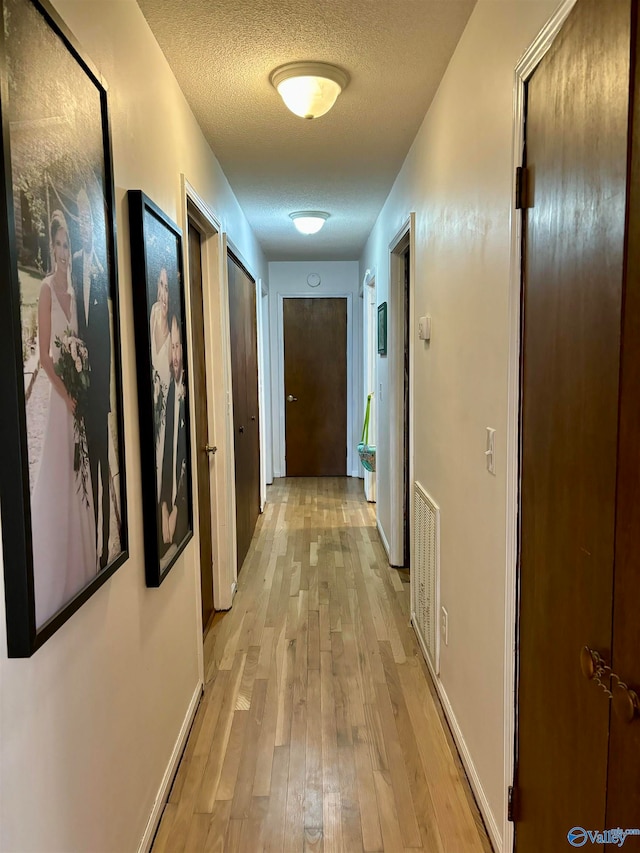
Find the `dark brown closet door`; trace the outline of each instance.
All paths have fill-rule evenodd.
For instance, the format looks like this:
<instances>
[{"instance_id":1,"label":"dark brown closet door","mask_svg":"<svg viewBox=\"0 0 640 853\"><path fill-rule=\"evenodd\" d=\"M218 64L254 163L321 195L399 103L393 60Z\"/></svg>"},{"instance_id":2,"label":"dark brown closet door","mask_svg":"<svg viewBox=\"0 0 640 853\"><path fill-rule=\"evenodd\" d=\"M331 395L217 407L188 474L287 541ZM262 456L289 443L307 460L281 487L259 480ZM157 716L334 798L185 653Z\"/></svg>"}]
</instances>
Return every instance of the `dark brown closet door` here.
<instances>
[{"instance_id":1,"label":"dark brown closet door","mask_svg":"<svg viewBox=\"0 0 640 853\"><path fill-rule=\"evenodd\" d=\"M237 557L238 571L241 568L249 548L260 509L260 463L258 397L257 325L255 284L237 260L229 252L228 259L228 278L234 430L236 503Z\"/></svg>"},{"instance_id":2,"label":"dark brown closet door","mask_svg":"<svg viewBox=\"0 0 640 853\"><path fill-rule=\"evenodd\" d=\"M604 691L582 673L581 650L587 645L611 664L612 648L620 350L624 263L631 0L579 0L556 40L527 85L526 164L530 178L529 207L523 213L524 237L521 450L521 513L516 853L559 853L571 848L567 835L572 827L595 831L606 829L607 785L611 704ZM590 850L603 850L603 845L588 842Z\"/></svg>"}]
</instances>

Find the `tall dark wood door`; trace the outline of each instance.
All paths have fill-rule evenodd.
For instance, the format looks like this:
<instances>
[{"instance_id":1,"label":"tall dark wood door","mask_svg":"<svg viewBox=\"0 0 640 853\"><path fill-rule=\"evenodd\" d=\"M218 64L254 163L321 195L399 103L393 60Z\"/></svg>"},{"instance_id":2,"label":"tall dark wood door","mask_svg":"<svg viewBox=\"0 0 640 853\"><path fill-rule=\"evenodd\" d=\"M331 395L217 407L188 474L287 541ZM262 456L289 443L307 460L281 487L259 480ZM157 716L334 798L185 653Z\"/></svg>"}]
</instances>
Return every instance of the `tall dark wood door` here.
<instances>
[{"instance_id":1,"label":"tall dark wood door","mask_svg":"<svg viewBox=\"0 0 640 853\"><path fill-rule=\"evenodd\" d=\"M523 213L523 292L519 650L516 764L516 853L554 853L572 848L568 836L572 826L592 831L640 826L640 750L638 743L640 723L618 724L605 691L583 674L589 664L582 647L596 651L624 677L640 679L638 622L627 624L640 603L640 535L638 401L638 312L629 322L636 336L627 379L628 401L620 397L621 331L625 285L625 241L630 53L631 0L579 0L553 45L527 84L525 161L529 177L529 207ZM618 451L620 405L634 407ZM632 478L619 480L629 457L635 461ZM634 767L624 760L624 753L635 740ZM619 491L628 525L621 531ZM640 849L638 838L626 840L625 849ZM628 564L626 573L619 570L622 547ZM623 780L611 786L608 779L618 772ZM632 602L625 617L621 596ZM589 849L604 850L604 845L588 841Z\"/></svg>"},{"instance_id":2,"label":"tall dark wood door","mask_svg":"<svg viewBox=\"0 0 640 853\"><path fill-rule=\"evenodd\" d=\"M630 164L628 182L626 277L624 292L624 314L622 328L618 454L614 604L612 670L623 678L623 682L640 696L640 391L640 222L640 64L638 60L638 48L640 44L640 21L637 2L633 2L632 37L634 63L632 70L632 111ZM607 827L640 828L640 721L636 713L632 721L623 713L613 713L611 719L608 778ZM623 688L613 680L614 707L628 715L631 709ZM640 838L628 838L623 849L640 850Z\"/></svg>"},{"instance_id":3,"label":"tall dark wood door","mask_svg":"<svg viewBox=\"0 0 640 853\"><path fill-rule=\"evenodd\" d=\"M195 225L189 220L188 231L189 261L191 297L194 385L194 401L196 440L196 454L199 518L200 558L203 629L206 629L214 609L213 592L212 506L211 499L210 465L212 460L206 448L209 444L208 425L206 372L203 304L201 234Z\"/></svg>"},{"instance_id":4,"label":"tall dark wood door","mask_svg":"<svg viewBox=\"0 0 640 853\"><path fill-rule=\"evenodd\" d=\"M233 255L228 254L228 280L230 325L235 461L237 553L237 568L241 569L251 542L260 510L260 453L258 387L257 327L255 283Z\"/></svg>"},{"instance_id":5,"label":"tall dark wood door","mask_svg":"<svg viewBox=\"0 0 640 853\"><path fill-rule=\"evenodd\" d=\"M286 476L317 476L346 475L347 415L347 303L346 298L285 298L283 302L286 468Z\"/></svg>"},{"instance_id":6,"label":"tall dark wood door","mask_svg":"<svg viewBox=\"0 0 640 853\"><path fill-rule=\"evenodd\" d=\"M410 321L410 250L408 246L403 255L404 273L404 294L403 299L404 321L404 351L403 355L404 363L403 380L404 384L403 399L404 426L403 443L404 447L403 460L404 469L403 496L403 564L406 567L410 565L410 542L411 532L410 509L410 336L411 332Z\"/></svg>"}]
</instances>

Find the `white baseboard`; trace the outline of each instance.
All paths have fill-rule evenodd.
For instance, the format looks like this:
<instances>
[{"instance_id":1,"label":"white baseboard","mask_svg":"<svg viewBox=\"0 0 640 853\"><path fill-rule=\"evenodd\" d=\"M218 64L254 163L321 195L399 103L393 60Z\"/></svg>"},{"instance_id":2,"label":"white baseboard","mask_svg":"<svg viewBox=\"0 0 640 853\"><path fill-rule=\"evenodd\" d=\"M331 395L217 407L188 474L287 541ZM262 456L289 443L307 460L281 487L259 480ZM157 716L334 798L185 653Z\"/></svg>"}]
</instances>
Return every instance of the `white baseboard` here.
<instances>
[{"instance_id":1,"label":"white baseboard","mask_svg":"<svg viewBox=\"0 0 640 853\"><path fill-rule=\"evenodd\" d=\"M388 559L390 558L390 548L389 543L386 536L379 519L376 519L376 523L379 534Z\"/></svg>"},{"instance_id":2,"label":"white baseboard","mask_svg":"<svg viewBox=\"0 0 640 853\"><path fill-rule=\"evenodd\" d=\"M432 679L435 684L438 680L438 677L434 670L432 662L430 658L428 650L419 630L417 630L417 622L413 608L410 615L410 621L420 647L426 664L430 672ZM439 625L437 625L437 630L439 630Z\"/></svg>"},{"instance_id":3,"label":"white baseboard","mask_svg":"<svg viewBox=\"0 0 640 853\"><path fill-rule=\"evenodd\" d=\"M503 840L495 816L492 811L485 793L478 773L448 697L440 679L435 674L429 659L425 656L425 660L438 694L468 777L490 837L495 853L503 853Z\"/></svg>"},{"instance_id":4,"label":"white baseboard","mask_svg":"<svg viewBox=\"0 0 640 853\"><path fill-rule=\"evenodd\" d=\"M198 683L190 703L164 775L150 816L142 839L138 849L138 853L149 853L174 778L202 695L202 684Z\"/></svg>"}]
</instances>

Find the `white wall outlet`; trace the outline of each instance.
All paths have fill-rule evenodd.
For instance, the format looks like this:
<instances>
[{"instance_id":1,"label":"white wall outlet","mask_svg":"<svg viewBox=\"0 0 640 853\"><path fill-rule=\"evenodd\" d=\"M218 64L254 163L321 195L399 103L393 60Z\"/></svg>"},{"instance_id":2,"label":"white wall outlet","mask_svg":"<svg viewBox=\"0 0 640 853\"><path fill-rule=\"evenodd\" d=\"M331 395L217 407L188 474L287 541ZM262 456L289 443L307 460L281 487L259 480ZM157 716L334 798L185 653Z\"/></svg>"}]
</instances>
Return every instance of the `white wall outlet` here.
<instances>
[{"instance_id":1,"label":"white wall outlet","mask_svg":"<svg viewBox=\"0 0 640 853\"><path fill-rule=\"evenodd\" d=\"M441 608L441 617L440 628L442 641L444 642L444 645L448 645L448 613L445 607L443 605Z\"/></svg>"},{"instance_id":2,"label":"white wall outlet","mask_svg":"<svg viewBox=\"0 0 640 853\"><path fill-rule=\"evenodd\" d=\"M418 323L418 336L420 340L430 341L431 333L431 315L426 315L419 318Z\"/></svg>"},{"instance_id":3,"label":"white wall outlet","mask_svg":"<svg viewBox=\"0 0 640 853\"><path fill-rule=\"evenodd\" d=\"M487 427L486 430L486 451L485 449L486 465L487 469L490 473L495 475L495 429Z\"/></svg>"}]
</instances>

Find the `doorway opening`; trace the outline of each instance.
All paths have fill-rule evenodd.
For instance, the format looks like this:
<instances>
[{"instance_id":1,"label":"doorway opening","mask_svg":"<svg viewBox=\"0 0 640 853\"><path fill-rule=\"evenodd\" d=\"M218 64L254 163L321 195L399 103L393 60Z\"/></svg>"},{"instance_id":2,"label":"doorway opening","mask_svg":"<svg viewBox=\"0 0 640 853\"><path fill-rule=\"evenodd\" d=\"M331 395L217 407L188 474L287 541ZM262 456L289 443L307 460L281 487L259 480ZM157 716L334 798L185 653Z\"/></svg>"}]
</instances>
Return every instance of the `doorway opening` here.
<instances>
[{"instance_id":1,"label":"doorway opening","mask_svg":"<svg viewBox=\"0 0 640 853\"><path fill-rule=\"evenodd\" d=\"M235 588L235 520L229 495L233 493L233 479L231 443L233 439L231 416L227 402L230 379L229 334L223 240L220 224L213 213L183 175L182 181L183 201L183 232L192 242L187 242L187 270L191 285L193 278L192 260L197 268L196 234L199 246L200 278L195 278L195 292L188 286L190 312L194 328L192 334L193 345L192 361L195 381L200 357L204 359L204 370L200 364L200 373L206 395L206 402L201 408L197 386L195 395L199 410L194 425L194 445L197 449L198 498L196 502L198 531L205 524L205 536L211 539L211 562L206 554L201 571L206 574L205 566L209 564L212 577L213 608L217 611L230 609ZM210 607L208 578L203 577L202 619ZM206 486L208 482L209 510L206 509ZM217 448L216 452L206 452L206 445ZM198 327L204 344L196 343L199 335ZM209 512L208 534L205 516ZM201 496L205 508L200 506Z\"/></svg>"},{"instance_id":2,"label":"doorway opening","mask_svg":"<svg viewBox=\"0 0 640 853\"><path fill-rule=\"evenodd\" d=\"M213 580L213 526L211 493L210 460L217 448L209 439L208 411L203 294L203 270L202 247L205 238L192 213L188 214L188 248L191 313L191 336L193 351L192 362L194 394L195 448L197 483L198 524L200 547L201 603L203 632L206 632L214 611Z\"/></svg>"},{"instance_id":3,"label":"doorway opening","mask_svg":"<svg viewBox=\"0 0 640 853\"><path fill-rule=\"evenodd\" d=\"M363 403L366 407L366 398L371 394L371 410L369 428L369 444L376 445L377 430L376 375L377 342L376 276L368 269L362 284L363 310L363 338L365 343L364 350L363 386L364 388ZM376 473L364 470L364 493L368 502L376 502Z\"/></svg>"},{"instance_id":4,"label":"doorway opening","mask_svg":"<svg viewBox=\"0 0 640 853\"><path fill-rule=\"evenodd\" d=\"M415 214L412 213L398 234L390 244L390 276L388 324L390 435L390 479L391 533L389 541L389 563L395 567L411 567L413 497L411 486L413 479L413 432L411 428L413 413L413 342L411 334L413 310L413 299Z\"/></svg>"},{"instance_id":5,"label":"doorway opening","mask_svg":"<svg viewBox=\"0 0 640 853\"><path fill-rule=\"evenodd\" d=\"M410 369L409 343L410 335L410 249L408 245L402 254L403 266L403 300L402 309L404 321L402 346L403 354L403 405L402 410L404 427L403 438L403 477L404 481L403 498L403 566L410 566L410 482L409 469L411 428L410 427L410 382L411 378Z\"/></svg>"}]
</instances>

